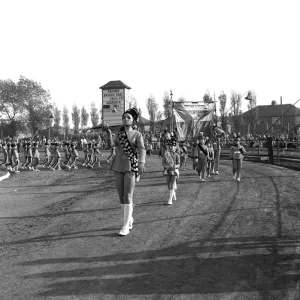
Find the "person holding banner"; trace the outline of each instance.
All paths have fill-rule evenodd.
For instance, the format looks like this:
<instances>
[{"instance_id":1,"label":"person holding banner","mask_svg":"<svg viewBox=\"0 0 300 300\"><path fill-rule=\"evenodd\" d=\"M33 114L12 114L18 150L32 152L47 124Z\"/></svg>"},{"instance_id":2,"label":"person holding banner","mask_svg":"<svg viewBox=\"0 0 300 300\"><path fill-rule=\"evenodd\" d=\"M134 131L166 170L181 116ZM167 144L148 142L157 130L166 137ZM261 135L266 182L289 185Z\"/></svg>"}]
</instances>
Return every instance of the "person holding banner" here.
<instances>
[{"instance_id":1,"label":"person holding banner","mask_svg":"<svg viewBox=\"0 0 300 300\"><path fill-rule=\"evenodd\" d=\"M124 211L124 217L123 226L119 233L122 236L126 236L133 227L133 220L132 216L133 210L133 196L135 185L139 180L140 176L144 171L145 167L146 149L145 149L143 137L141 133L133 128L137 122L139 115L139 113L136 108L131 108L124 112L122 119L123 125L113 141L113 146L115 146L115 155L111 164L110 170L114 172L117 192L118 192L120 202Z\"/></svg>"}]
</instances>

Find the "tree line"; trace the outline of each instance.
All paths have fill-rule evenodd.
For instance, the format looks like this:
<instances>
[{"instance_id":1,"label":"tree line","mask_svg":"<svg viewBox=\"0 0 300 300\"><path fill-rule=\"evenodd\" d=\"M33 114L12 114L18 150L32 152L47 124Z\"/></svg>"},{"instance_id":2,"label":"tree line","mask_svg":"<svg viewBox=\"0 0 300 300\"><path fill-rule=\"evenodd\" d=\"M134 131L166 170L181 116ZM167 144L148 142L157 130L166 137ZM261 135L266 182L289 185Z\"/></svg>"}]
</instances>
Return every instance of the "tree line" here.
<instances>
[{"instance_id":1,"label":"tree line","mask_svg":"<svg viewBox=\"0 0 300 300\"><path fill-rule=\"evenodd\" d=\"M53 111L54 129L59 130L59 124L62 122L65 129L65 133L68 134L70 127L70 120L68 108L64 105L62 113L51 99L50 91L43 88L41 84L25 77L21 75L16 83L12 79L0 80L0 117L8 121L13 137L16 137L18 131L24 133L29 133L35 136L43 129L51 126L51 116ZM96 104L92 101L89 113L84 106L80 109L75 103L72 108L71 116L74 127L74 133L78 133L80 128L84 129L87 125L90 117L92 125L95 126L99 124L100 116L100 109L97 109Z\"/></svg>"}]
</instances>

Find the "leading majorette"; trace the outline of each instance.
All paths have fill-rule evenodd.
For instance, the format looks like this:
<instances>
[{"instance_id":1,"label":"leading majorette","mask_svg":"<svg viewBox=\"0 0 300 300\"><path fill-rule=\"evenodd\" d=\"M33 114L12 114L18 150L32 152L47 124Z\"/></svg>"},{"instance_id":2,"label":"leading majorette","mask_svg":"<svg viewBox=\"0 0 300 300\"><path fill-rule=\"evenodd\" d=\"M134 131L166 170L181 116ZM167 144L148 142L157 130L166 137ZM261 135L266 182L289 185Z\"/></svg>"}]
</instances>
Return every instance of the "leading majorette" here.
<instances>
[{"instance_id":1,"label":"leading majorette","mask_svg":"<svg viewBox=\"0 0 300 300\"><path fill-rule=\"evenodd\" d=\"M138 131L133 129L133 127L137 122L139 114L136 108L131 108L123 113L122 120L123 125L113 141L113 146L115 146L116 154L113 159L110 170L114 171L116 186L120 202L124 210L124 219L123 226L118 235L126 236L133 227L133 220L132 216L133 210L133 195L136 182L139 180L140 174L144 172L145 159L146 155L146 151L142 134Z\"/></svg>"}]
</instances>

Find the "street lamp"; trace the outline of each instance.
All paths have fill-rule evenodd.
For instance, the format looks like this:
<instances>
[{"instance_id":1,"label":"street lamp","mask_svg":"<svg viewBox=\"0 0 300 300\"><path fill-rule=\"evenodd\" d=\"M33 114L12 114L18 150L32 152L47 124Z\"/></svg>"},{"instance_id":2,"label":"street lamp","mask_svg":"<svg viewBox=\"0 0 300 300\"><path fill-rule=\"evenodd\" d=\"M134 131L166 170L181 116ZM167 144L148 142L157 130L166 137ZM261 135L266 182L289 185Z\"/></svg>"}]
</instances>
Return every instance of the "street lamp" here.
<instances>
[{"instance_id":1,"label":"street lamp","mask_svg":"<svg viewBox=\"0 0 300 300\"><path fill-rule=\"evenodd\" d=\"M172 98L173 94L172 95L172 90L170 90L171 104L171 132L173 132L173 102Z\"/></svg>"},{"instance_id":2,"label":"street lamp","mask_svg":"<svg viewBox=\"0 0 300 300\"><path fill-rule=\"evenodd\" d=\"M49 139L50 141L50 136L51 130L52 122L54 118L54 117L51 112L49 118L49 124L50 122L48 137L49 135Z\"/></svg>"}]
</instances>

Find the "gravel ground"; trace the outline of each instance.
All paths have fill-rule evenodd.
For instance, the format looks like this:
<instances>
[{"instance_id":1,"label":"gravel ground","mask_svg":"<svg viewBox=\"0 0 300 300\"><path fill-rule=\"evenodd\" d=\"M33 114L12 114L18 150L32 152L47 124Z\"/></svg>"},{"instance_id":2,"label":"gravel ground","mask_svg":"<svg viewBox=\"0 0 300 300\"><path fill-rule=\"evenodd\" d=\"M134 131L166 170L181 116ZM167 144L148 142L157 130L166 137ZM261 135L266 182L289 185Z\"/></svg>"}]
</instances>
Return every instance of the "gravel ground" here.
<instances>
[{"instance_id":1,"label":"gravel ground","mask_svg":"<svg viewBox=\"0 0 300 300\"><path fill-rule=\"evenodd\" d=\"M118 237L123 215L114 186L113 177L103 159L102 169L88 169L81 167L77 170L50 171L44 168L39 172L24 171L0 182L0 218L1 300L38 299L212 299L299 299L300 213L299 195L300 189L300 172L274 165L245 161L241 183L233 180L231 174L231 161L221 161L220 175L215 175L204 182L200 182L189 160L187 172L182 170L178 184L177 201L171 206L166 205L168 193L162 171L160 158L156 156L147 156L146 172L142 177L135 190L134 228L127 237Z\"/></svg>"}]
</instances>

